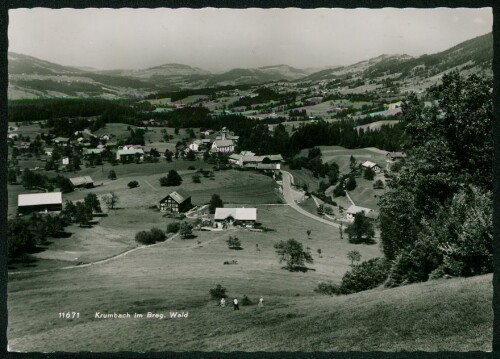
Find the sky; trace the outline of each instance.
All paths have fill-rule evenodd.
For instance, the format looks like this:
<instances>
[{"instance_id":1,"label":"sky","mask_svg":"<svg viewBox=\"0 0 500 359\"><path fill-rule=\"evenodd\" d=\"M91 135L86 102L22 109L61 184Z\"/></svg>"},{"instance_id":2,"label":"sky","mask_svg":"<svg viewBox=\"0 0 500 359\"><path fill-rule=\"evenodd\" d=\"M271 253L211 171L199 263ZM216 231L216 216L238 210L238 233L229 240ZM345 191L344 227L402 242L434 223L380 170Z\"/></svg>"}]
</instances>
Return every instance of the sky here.
<instances>
[{"instance_id":1,"label":"sky","mask_svg":"<svg viewBox=\"0 0 500 359\"><path fill-rule=\"evenodd\" d=\"M416 56L443 51L463 41L491 32L493 20L491 8L471 9L460 8L408 9L387 8L383 9L211 9L51 9L9 9L9 51L34 56L47 61L69 66L90 67L103 70L116 69L141 69L169 63L179 63L217 72L237 68L252 68L271 65L284 64L299 68L322 68L328 66L348 65L384 54L405 54Z\"/></svg>"}]
</instances>

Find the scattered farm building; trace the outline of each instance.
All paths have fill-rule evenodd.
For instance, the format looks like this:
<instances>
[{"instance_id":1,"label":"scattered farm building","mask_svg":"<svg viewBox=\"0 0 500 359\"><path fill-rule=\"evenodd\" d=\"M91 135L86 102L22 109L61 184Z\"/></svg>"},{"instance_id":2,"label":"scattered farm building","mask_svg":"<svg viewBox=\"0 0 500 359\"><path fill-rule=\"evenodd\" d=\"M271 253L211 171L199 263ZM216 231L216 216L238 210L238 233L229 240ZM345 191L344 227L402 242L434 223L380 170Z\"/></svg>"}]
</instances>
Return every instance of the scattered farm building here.
<instances>
[{"instance_id":1,"label":"scattered farm building","mask_svg":"<svg viewBox=\"0 0 500 359\"><path fill-rule=\"evenodd\" d=\"M82 152L84 158L87 158L92 156L93 155L101 155L104 149L102 148L94 148L90 149L85 148Z\"/></svg>"},{"instance_id":2,"label":"scattered farm building","mask_svg":"<svg viewBox=\"0 0 500 359\"><path fill-rule=\"evenodd\" d=\"M45 148L45 154L48 156L52 156L53 152L53 148Z\"/></svg>"},{"instance_id":3,"label":"scattered farm building","mask_svg":"<svg viewBox=\"0 0 500 359\"><path fill-rule=\"evenodd\" d=\"M83 176L79 177L69 178L69 180L75 189L76 188L92 188L94 185L92 178L89 176Z\"/></svg>"},{"instance_id":4,"label":"scattered farm building","mask_svg":"<svg viewBox=\"0 0 500 359\"><path fill-rule=\"evenodd\" d=\"M379 165L373 162L369 161L365 161L361 166L365 169L371 168L370 169L377 173L380 172L381 168Z\"/></svg>"},{"instance_id":5,"label":"scattered farm building","mask_svg":"<svg viewBox=\"0 0 500 359\"><path fill-rule=\"evenodd\" d=\"M214 221L219 224L228 223L230 224L235 223L240 223L247 226L253 226L257 219L257 208L216 208L214 217Z\"/></svg>"},{"instance_id":6,"label":"scattered farm building","mask_svg":"<svg viewBox=\"0 0 500 359\"><path fill-rule=\"evenodd\" d=\"M159 207L160 211L181 212L185 212L192 208L191 197L187 192L181 189L172 192L165 197L159 201Z\"/></svg>"},{"instance_id":7,"label":"scattered farm building","mask_svg":"<svg viewBox=\"0 0 500 359\"><path fill-rule=\"evenodd\" d=\"M269 169L280 169L280 165L283 161L281 154L267 155L256 156L255 154L249 151L243 151L239 154L233 154L229 156L229 162L238 167L243 168ZM272 168L265 168L261 166L264 164L273 164Z\"/></svg>"},{"instance_id":8,"label":"scattered farm building","mask_svg":"<svg viewBox=\"0 0 500 359\"><path fill-rule=\"evenodd\" d=\"M65 146L69 144L69 138L63 137L57 137L53 139L52 142L58 145L60 145Z\"/></svg>"},{"instance_id":9,"label":"scattered farm building","mask_svg":"<svg viewBox=\"0 0 500 359\"><path fill-rule=\"evenodd\" d=\"M211 152L219 153L229 153L234 151L235 145L233 141L234 140L215 140L212 145L211 150Z\"/></svg>"},{"instance_id":10,"label":"scattered farm building","mask_svg":"<svg viewBox=\"0 0 500 359\"><path fill-rule=\"evenodd\" d=\"M365 215L369 214L372 210L368 208L361 207L354 205L352 205L347 209L346 216L348 220L353 220L355 214L363 212L365 213Z\"/></svg>"},{"instance_id":11,"label":"scattered farm building","mask_svg":"<svg viewBox=\"0 0 500 359\"><path fill-rule=\"evenodd\" d=\"M388 152L386 156L386 168L387 170L391 170L392 166L396 163L406 158L406 154L402 152Z\"/></svg>"},{"instance_id":12,"label":"scattered farm building","mask_svg":"<svg viewBox=\"0 0 500 359\"><path fill-rule=\"evenodd\" d=\"M140 160L143 160L144 156L144 152L142 148L141 147L133 146L125 146L121 149L118 149L116 153L116 158L117 160L121 160L123 158L129 157L135 158L139 157Z\"/></svg>"},{"instance_id":13,"label":"scattered farm building","mask_svg":"<svg viewBox=\"0 0 500 359\"><path fill-rule=\"evenodd\" d=\"M49 192L47 193L43 193L21 194L18 195L18 213L23 214L34 212L62 211L62 192Z\"/></svg>"}]
</instances>

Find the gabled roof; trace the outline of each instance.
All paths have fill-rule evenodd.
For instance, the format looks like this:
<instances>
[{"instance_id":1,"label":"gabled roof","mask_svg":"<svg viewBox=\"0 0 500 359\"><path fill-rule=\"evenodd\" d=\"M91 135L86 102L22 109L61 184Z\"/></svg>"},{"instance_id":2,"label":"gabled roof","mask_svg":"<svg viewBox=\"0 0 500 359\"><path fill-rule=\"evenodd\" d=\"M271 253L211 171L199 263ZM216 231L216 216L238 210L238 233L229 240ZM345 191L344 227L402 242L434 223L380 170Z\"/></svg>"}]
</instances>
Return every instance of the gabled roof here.
<instances>
[{"instance_id":1,"label":"gabled roof","mask_svg":"<svg viewBox=\"0 0 500 359\"><path fill-rule=\"evenodd\" d=\"M359 213L364 211L365 213L366 214L372 211L370 210L372 209L356 206L357 205L352 205L347 209L347 213L350 214L355 215L353 214Z\"/></svg>"},{"instance_id":2,"label":"gabled roof","mask_svg":"<svg viewBox=\"0 0 500 359\"><path fill-rule=\"evenodd\" d=\"M77 186L81 185L90 184L94 182L90 176L80 176L82 177L78 177L70 178L69 180L72 184L73 186Z\"/></svg>"},{"instance_id":3,"label":"gabled roof","mask_svg":"<svg viewBox=\"0 0 500 359\"><path fill-rule=\"evenodd\" d=\"M117 155L121 156L122 155L127 155L144 154L144 152L142 148L140 149L122 149L117 151Z\"/></svg>"},{"instance_id":4,"label":"gabled roof","mask_svg":"<svg viewBox=\"0 0 500 359\"><path fill-rule=\"evenodd\" d=\"M182 189L178 189L178 190L172 192L162 199L160 202L164 202L168 197L172 198L176 203L180 204L184 202L191 197L186 191Z\"/></svg>"},{"instance_id":5,"label":"gabled roof","mask_svg":"<svg viewBox=\"0 0 500 359\"><path fill-rule=\"evenodd\" d=\"M18 207L29 206L43 205L56 204L62 204L62 192L49 192L47 193L20 194L18 196Z\"/></svg>"},{"instance_id":6,"label":"gabled roof","mask_svg":"<svg viewBox=\"0 0 500 359\"><path fill-rule=\"evenodd\" d=\"M218 147L225 147L234 146L234 144L233 140L215 140L214 143L215 146Z\"/></svg>"},{"instance_id":7,"label":"gabled roof","mask_svg":"<svg viewBox=\"0 0 500 359\"><path fill-rule=\"evenodd\" d=\"M362 163L362 166L368 168L372 168L376 166L379 166L375 163L370 161L364 161L366 162Z\"/></svg>"},{"instance_id":8,"label":"gabled roof","mask_svg":"<svg viewBox=\"0 0 500 359\"><path fill-rule=\"evenodd\" d=\"M214 220L224 220L230 216L237 220L257 220L257 208L216 208L215 214L214 216Z\"/></svg>"},{"instance_id":9,"label":"gabled roof","mask_svg":"<svg viewBox=\"0 0 500 359\"><path fill-rule=\"evenodd\" d=\"M394 158L406 158L406 154L402 152L390 152L386 155L389 157Z\"/></svg>"}]
</instances>

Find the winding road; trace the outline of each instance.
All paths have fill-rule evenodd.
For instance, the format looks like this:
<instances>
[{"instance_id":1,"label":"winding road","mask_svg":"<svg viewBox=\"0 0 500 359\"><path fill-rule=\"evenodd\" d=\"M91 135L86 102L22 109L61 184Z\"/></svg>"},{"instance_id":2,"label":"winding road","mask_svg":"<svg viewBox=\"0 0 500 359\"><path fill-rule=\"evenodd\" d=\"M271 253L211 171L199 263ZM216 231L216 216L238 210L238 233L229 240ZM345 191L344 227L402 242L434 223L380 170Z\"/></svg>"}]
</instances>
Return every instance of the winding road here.
<instances>
[{"instance_id":1,"label":"winding road","mask_svg":"<svg viewBox=\"0 0 500 359\"><path fill-rule=\"evenodd\" d=\"M339 224L329 221L314 215L308 212L299 206L296 201L301 200L304 195L300 192L293 189L291 184L292 182L292 176L288 171L281 170L282 175L283 179L283 195L286 202L289 206L297 211L303 215L315 220L334 227L340 228Z\"/></svg>"}]
</instances>

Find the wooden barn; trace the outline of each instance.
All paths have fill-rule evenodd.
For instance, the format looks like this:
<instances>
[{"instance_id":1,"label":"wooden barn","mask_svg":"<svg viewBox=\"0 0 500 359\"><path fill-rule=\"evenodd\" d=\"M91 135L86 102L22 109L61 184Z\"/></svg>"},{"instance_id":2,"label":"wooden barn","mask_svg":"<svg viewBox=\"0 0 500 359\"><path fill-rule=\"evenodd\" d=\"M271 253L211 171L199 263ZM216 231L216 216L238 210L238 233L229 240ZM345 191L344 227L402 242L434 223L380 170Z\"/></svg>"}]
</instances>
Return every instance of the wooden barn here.
<instances>
[{"instance_id":1,"label":"wooden barn","mask_svg":"<svg viewBox=\"0 0 500 359\"><path fill-rule=\"evenodd\" d=\"M69 178L69 180L75 189L76 188L92 188L94 185L92 178L89 176L83 176L79 177Z\"/></svg>"},{"instance_id":2,"label":"wooden barn","mask_svg":"<svg viewBox=\"0 0 500 359\"><path fill-rule=\"evenodd\" d=\"M185 212L192 208L191 200L191 196L185 191L181 189L179 189L170 193L166 197L159 201L159 207L160 211L181 212Z\"/></svg>"},{"instance_id":3,"label":"wooden barn","mask_svg":"<svg viewBox=\"0 0 500 359\"><path fill-rule=\"evenodd\" d=\"M49 192L47 193L18 194L18 214L24 214L36 212L62 211L62 192Z\"/></svg>"}]
</instances>

